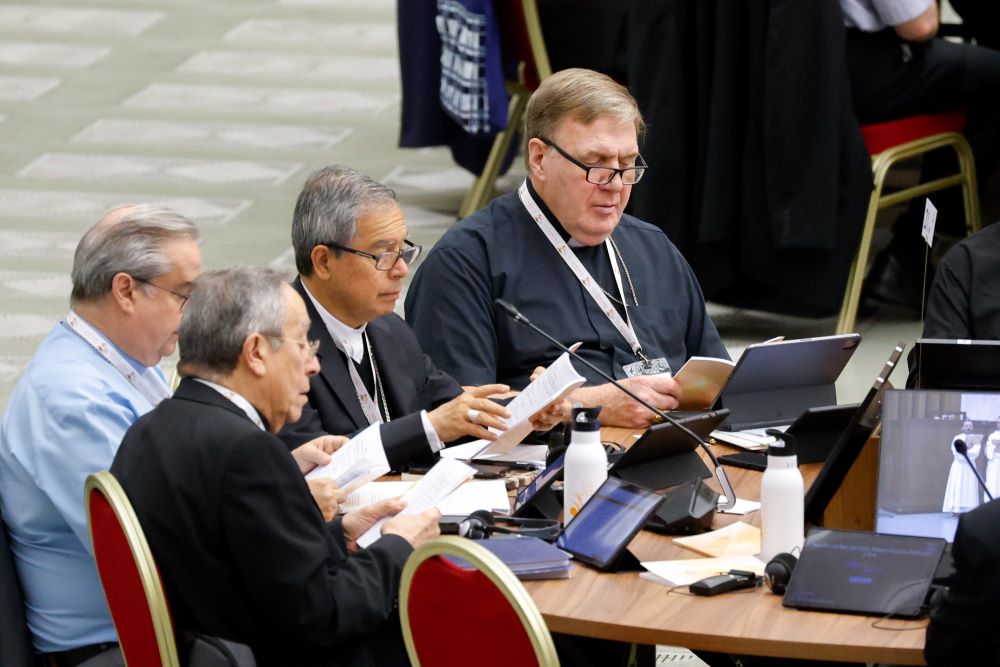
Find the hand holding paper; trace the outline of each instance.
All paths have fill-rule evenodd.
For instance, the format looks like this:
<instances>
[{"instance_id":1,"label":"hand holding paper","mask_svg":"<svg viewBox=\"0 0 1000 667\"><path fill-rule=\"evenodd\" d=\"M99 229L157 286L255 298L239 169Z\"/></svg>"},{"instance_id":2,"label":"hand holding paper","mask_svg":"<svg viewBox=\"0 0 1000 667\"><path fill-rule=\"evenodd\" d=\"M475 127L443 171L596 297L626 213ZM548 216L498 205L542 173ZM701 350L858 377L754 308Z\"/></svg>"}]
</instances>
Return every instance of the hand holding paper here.
<instances>
[{"instance_id":1,"label":"hand holding paper","mask_svg":"<svg viewBox=\"0 0 1000 667\"><path fill-rule=\"evenodd\" d=\"M329 463L316 468L305 476L308 481L327 478L334 480L337 486L346 493L376 478L389 472L390 468L382 444L379 425L375 424L369 427L350 440L333 454Z\"/></svg>"}]
</instances>

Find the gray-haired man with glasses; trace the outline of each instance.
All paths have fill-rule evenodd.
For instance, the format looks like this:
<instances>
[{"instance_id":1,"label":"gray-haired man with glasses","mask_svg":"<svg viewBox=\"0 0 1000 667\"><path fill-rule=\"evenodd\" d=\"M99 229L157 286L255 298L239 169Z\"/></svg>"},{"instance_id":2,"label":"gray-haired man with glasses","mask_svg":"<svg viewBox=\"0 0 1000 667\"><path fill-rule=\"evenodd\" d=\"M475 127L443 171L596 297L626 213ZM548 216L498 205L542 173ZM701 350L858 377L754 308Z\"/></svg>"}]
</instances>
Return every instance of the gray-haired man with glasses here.
<instances>
[{"instance_id":1,"label":"gray-haired man with glasses","mask_svg":"<svg viewBox=\"0 0 1000 667\"><path fill-rule=\"evenodd\" d=\"M407 224L392 190L345 166L330 166L309 176L297 201L292 224L292 239L299 276L293 285L305 301L312 323L308 338L318 340L319 373L310 380L309 400L299 421L286 427L280 435L292 448L323 433L349 434L379 422L388 460L395 469L427 460L446 443L465 436L496 439L487 427L505 428L506 409L486 396L507 391L507 386L494 384L464 389L452 378L438 369L422 351L410 327L393 312L411 263L420 255L421 247L407 240ZM552 413L544 420L555 422Z\"/></svg>"},{"instance_id":2,"label":"gray-haired man with glasses","mask_svg":"<svg viewBox=\"0 0 1000 667\"><path fill-rule=\"evenodd\" d=\"M647 168L637 145L645 124L630 92L604 75L585 69L562 70L544 81L529 101L525 118L526 152L529 174L517 193L506 194L449 230L433 248L414 277L406 299L406 315L424 349L439 367L464 384L499 382L523 389L536 367L552 362L560 353L556 347L521 324L511 321L493 305L498 297L512 303L531 320L568 344L582 342L579 353L661 409L676 409L682 391L669 375L693 355L729 358L707 313L701 290L686 261L661 230L623 213L633 186L638 186ZM572 397L587 405L603 404L602 423L639 428L649 424L654 415L585 368L576 368L591 382Z\"/></svg>"}]
</instances>

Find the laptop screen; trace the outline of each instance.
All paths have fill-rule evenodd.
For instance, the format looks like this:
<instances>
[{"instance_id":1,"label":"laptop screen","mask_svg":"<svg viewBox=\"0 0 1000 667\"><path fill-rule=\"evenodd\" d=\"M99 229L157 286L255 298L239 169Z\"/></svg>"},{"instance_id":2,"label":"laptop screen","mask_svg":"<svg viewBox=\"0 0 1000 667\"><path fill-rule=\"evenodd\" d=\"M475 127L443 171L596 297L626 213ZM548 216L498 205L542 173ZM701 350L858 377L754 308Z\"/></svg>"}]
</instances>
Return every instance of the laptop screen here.
<instances>
[{"instance_id":1,"label":"laptop screen","mask_svg":"<svg viewBox=\"0 0 1000 667\"><path fill-rule=\"evenodd\" d=\"M973 509L986 500L976 476L977 471L995 497L1000 493L1000 393L935 390L888 391L884 399L876 508L876 531L880 533L944 538L952 542L960 515ZM954 442L964 440L972 466L956 451Z\"/></svg>"}]
</instances>

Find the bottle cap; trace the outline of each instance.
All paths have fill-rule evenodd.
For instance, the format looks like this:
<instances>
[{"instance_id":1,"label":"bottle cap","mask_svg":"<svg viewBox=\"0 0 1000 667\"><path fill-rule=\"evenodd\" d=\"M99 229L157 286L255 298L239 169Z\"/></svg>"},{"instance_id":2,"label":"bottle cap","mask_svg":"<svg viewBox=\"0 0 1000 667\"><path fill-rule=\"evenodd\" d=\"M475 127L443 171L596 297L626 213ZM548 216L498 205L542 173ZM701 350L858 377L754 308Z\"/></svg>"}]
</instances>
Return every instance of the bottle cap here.
<instances>
[{"instance_id":1,"label":"bottle cap","mask_svg":"<svg viewBox=\"0 0 1000 667\"><path fill-rule=\"evenodd\" d=\"M600 430L600 423L598 417L602 406L586 407L581 407L573 408L572 413L572 429L575 431L590 432Z\"/></svg>"},{"instance_id":2,"label":"bottle cap","mask_svg":"<svg viewBox=\"0 0 1000 667\"><path fill-rule=\"evenodd\" d=\"M768 446L768 456L797 456L797 448L794 436L776 429L767 429L766 434L775 438L775 442Z\"/></svg>"}]
</instances>

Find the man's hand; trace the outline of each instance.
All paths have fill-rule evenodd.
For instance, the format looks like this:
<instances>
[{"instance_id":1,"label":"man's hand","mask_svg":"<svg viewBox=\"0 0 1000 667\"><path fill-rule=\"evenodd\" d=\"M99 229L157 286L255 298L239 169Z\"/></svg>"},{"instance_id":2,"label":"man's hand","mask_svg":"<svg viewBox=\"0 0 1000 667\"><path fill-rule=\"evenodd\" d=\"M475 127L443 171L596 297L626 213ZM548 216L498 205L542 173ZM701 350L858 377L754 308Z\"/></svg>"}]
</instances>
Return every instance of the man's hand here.
<instances>
[{"instance_id":1,"label":"man's hand","mask_svg":"<svg viewBox=\"0 0 1000 667\"><path fill-rule=\"evenodd\" d=\"M328 464L331 459L330 455L346 443L349 439L344 436L325 435L308 442L291 451L292 455L304 475L318 466Z\"/></svg>"},{"instance_id":2,"label":"man's hand","mask_svg":"<svg viewBox=\"0 0 1000 667\"><path fill-rule=\"evenodd\" d=\"M600 421L603 425L633 428L646 428L654 421L656 415L608 382L602 385L580 388L573 393L572 398L581 402L587 406L601 405ZM623 385L648 402L661 410L669 411L677 408L683 392L679 384L665 375L647 375L627 378L621 381Z\"/></svg>"},{"instance_id":3,"label":"man's hand","mask_svg":"<svg viewBox=\"0 0 1000 667\"><path fill-rule=\"evenodd\" d=\"M340 503L342 503L346 497L346 493L337 487L336 483L332 479L327 478L321 479L306 480L310 491L322 514L326 522L332 521L338 514Z\"/></svg>"},{"instance_id":4,"label":"man's hand","mask_svg":"<svg viewBox=\"0 0 1000 667\"><path fill-rule=\"evenodd\" d=\"M407 504L401 498L392 498L375 503L344 515L342 525L349 553L355 553L359 549L355 541L374 525L380 518L397 515Z\"/></svg>"},{"instance_id":5,"label":"man's hand","mask_svg":"<svg viewBox=\"0 0 1000 667\"><path fill-rule=\"evenodd\" d=\"M485 397L510 391L509 386L500 384L492 384L468 389L457 397L428 413L428 417L441 440L446 443L464 436L470 436L491 441L496 439L495 435L486 428L490 427L506 431L507 425L501 420L511 417L509 412L505 407Z\"/></svg>"},{"instance_id":6,"label":"man's hand","mask_svg":"<svg viewBox=\"0 0 1000 667\"><path fill-rule=\"evenodd\" d=\"M385 523L382 530L383 535L392 534L399 535L408 541L412 546L416 548L440 535L439 521L442 514L436 509L432 509L419 514L397 516Z\"/></svg>"}]
</instances>

